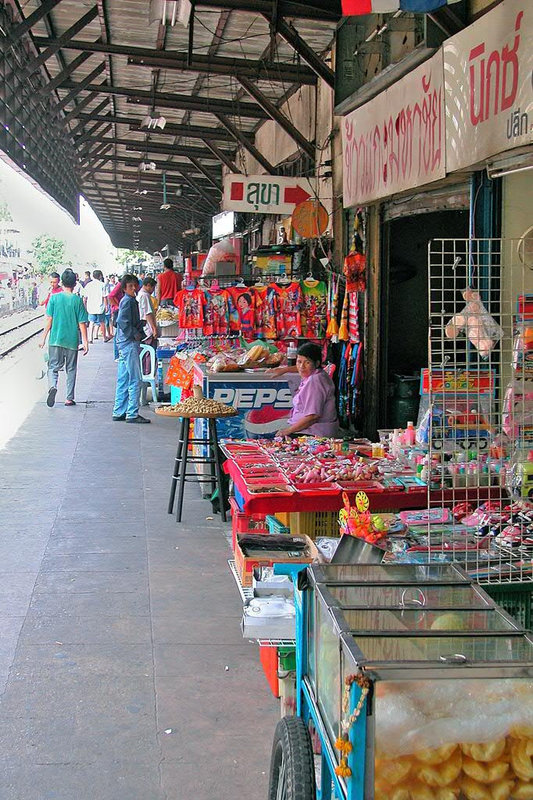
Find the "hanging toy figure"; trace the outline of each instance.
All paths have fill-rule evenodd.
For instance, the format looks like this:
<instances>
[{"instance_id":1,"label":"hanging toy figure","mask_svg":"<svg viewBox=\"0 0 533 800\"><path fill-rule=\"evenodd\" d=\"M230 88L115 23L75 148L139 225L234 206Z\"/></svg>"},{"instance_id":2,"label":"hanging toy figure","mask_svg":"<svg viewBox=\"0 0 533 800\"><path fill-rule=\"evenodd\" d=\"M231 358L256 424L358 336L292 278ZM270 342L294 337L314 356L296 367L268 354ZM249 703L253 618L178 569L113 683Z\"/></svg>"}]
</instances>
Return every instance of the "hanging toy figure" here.
<instances>
[{"instance_id":1,"label":"hanging toy figure","mask_svg":"<svg viewBox=\"0 0 533 800\"><path fill-rule=\"evenodd\" d=\"M344 297L341 315L341 321L340 326L338 332L338 337L339 341L348 341L350 337L349 336L348 318L349 316L349 293L346 288L344 295Z\"/></svg>"},{"instance_id":2,"label":"hanging toy figure","mask_svg":"<svg viewBox=\"0 0 533 800\"><path fill-rule=\"evenodd\" d=\"M328 304L329 319L326 332L326 336L331 339L332 343L338 342L338 333L339 331L337 319L338 309L338 303L339 299L338 295L339 287L339 279L332 275L330 286L330 298Z\"/></svg>"}]
</instances>

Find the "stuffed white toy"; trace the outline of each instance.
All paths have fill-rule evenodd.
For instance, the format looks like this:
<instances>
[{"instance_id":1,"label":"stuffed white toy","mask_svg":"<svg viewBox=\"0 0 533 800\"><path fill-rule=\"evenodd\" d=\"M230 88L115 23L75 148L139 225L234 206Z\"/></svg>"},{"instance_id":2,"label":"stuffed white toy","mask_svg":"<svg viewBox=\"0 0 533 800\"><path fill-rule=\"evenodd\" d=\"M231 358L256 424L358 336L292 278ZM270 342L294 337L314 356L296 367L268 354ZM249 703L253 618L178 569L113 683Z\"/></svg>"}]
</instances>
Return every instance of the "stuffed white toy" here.
<instances>
[{"instance_id":1,"label":"stuffed white toy","mask_svg":"<svg viewBox=\"0 0 533 800\"><path fill-rule=\"evenodd\" d=\"M489 313L482 303L478 292L468 287L463 293L463 297L466 303L465 307L458 313L454 315L446 325L445 330L446 336L451 339L456 339L463 330L471 343L478 351L482 359L487 357L504 334L503 330Z\"/></svg>"}]
</instances>

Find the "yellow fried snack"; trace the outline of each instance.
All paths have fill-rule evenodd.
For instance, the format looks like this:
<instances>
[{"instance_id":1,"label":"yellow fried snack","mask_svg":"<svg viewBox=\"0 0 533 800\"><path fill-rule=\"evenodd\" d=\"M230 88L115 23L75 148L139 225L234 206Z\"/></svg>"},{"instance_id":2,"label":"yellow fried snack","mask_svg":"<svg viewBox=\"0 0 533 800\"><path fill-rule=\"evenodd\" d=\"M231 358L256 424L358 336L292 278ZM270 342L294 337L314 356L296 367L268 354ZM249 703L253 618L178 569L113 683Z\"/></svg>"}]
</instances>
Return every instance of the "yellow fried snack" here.
<instances>
[{"instance_id":1,"label":"yellow fried snack","mask_svg":"<svg viewBox=\"0 0 533 800\"><path fill-rule=\"evenodd\" d=\"M374 800L389 800L392 792L392 787L384 781L376 780L374 790Z\"/></svg>"},{"instance_id":2,"label":"yellow fried snack","mask_svg":"<svg viewBox=\"0 0 533 800\"><path fill-rule=\"evenodd\" d=\"M492 800L492 794L489 787L467 776L461 780L461 788L467 800Z\"/></svg>"},{"instance_id":3,"label":"yellow fried snack","mask_svg":"<svg viewBox=\"0 0 533 800\"><path fill-rule=\"evenodd\" d=\"M458 800L461 791L459 786L455 785L453 786L449 786L437 789L435 792L435 800Z\"/></svg>"},{"instance_id":4,"label":"yellow fried snack","mask_svg":"<svg viewBox=\"0 0 533 800\"><path fill-rule=\"evenodd\" d=\"M508 800L512 797L515 797L513 790L514 782L512 778L508 777L504 779L496 782L489 787L492 795L492 800Z\"/></svg>"},{"instance_id":5,"label":"yellow fried snack","mask_svg":"<svg viewBox=\"0 0 533 800\"><path fill-rule=\"evenodd\" d=\"M499 739L483 743L465 743L461 744L462 751L467 756L476 761L487 762L493 761L499 758L503 754L506 744L506 739Z\"/></svg>"},{"instance_id":6,"label":"yellow fried snack","mask_svg":"<svg viewBox=\"0 0 533 800\"><path fill-rule=\"evenodd\" d=\"M444 787L449 785L456 781L460 774L462 765L462 755L458 747L446 761L436 766L426 765L420 766L416 771L416 775L418 779L429 786L438 787Z\"/></svg>"},{"instance_id":7,"label":"yellow fried snack","mask_svg":"<svg viewBox=\"0 0 533 800\"><path fill-rule=\"evenodd\" d=\"M530 781L533 777L533 765L532 761L533 753L533 739L513 739L510 746L511 764L518 778L526 782Z\"/></svg>"},{"instance_id":8,"label":"yellow fried snack","mask_svg":"<svg viewBox=\"0 0 533 800\"><path fill-rule=\"evenodd\" d=\"M376 778L380 781L384 781L395 786L404 780L408 775L410 771L412 763L410 759L399 757L393 760L384 760L376 759L375 766L375 770Z\"/></svg>"},{"instance_id":9,"label":"yellow fried snack","mask_svg":"<svg viewBox=\"0 0 533 800\"><path fill-rule=\"evenodd\" d=\"M533 800L533 783L529 782L518 781L513 790L512 795L513 800Z\"/></svg>"},{"instance_id":10,"label":"yellow fried snack","mask_svg":"<svg viewBox=\"0 0 533 800\"><path fill-rule=\"evenodd\" d=\"M410 794L409 790L405 787L395 787L388 796L387 800L410 800Z\"/></svg>"},{"instance_id":11,"label":"yellow fried snack","mask_svg":"<svg viewBox=\"0 0 533 800\"><path fill-rule=\"evenodd\" d=\"M466 775L481 783L488 784L502 779L506 774L509 767L508 763L504 761L486 762L475 761L464 755L463 762L463 769Z\"/></svg>"},{"instance_id":12,"label":"yellow fried snack","mask_svg":"<svg viewBox=\"0 0 533 800\"><path fill-rule=\"evenodd\" d=\"M435 800L435 795L432 789L426 785L417 781L413 781L410 785L410 800Z\"/></svg>"},{"instance_id":13,"label":"yellow fried snack","mask_svg":"<svg viewBox=\"0 0 533 800\"><path fill-rule=\"evenodd\" d=\"M520 724L513 727L510 731L510 736L514 738L528 738L533 739L533 727L524 724Z\"/></svg>"},{"instance_id":14,"label":"yellow fried snack","mask_svg":"<svg viewBox=\"0 0 533 800\"><path fill-rule=\"evenodd\" d=\"M457 747L457 744L449 744L436 748L419 750L415 755L416 759L426 764L433 765L440 764L448 759Z\"/></svg>"}]
</instances>

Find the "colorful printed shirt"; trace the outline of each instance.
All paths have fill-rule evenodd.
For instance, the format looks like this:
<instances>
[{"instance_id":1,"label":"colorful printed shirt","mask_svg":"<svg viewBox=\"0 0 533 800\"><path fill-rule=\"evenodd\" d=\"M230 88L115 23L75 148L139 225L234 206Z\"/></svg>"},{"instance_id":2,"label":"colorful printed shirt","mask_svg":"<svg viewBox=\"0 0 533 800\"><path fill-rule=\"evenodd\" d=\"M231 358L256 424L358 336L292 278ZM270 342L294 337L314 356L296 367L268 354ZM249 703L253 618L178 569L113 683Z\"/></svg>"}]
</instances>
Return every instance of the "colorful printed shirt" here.
<instances>
[{"instance_id":1,"label":"colorful printed shirt","mask_svg":"<svg viewBox=\"0 0 533 800\"><path fill-rule=\"evenodd\" d=\"M321 339L325 338L327 324L326 319L326 304L327 288L325 283L321 281L307 281L303 280L301 284L303 299L302 330L303 336L312 339Z\"/></svg>"},{"instance_id":2,"label":"colorful printed shirt","mask_svg":"<svg viewBox=\"0 0 533 800\"><path fill-rule=\"evenodd\" d=\"M203 331L206 336L219 335L227 335L229 332L230 314L230 305L232 308L231 296L227 290L210 288L211 289L204 289L204 318Z\"/></svg>"},{"instance_id":3,"label":"colorful printed shirt","mask_svg":"<svg viewBox=\"0 0 533 800\"><path fill-rule=\"evenodd\" d=\"M256 334L267 339L277 339L277 326L276 321L280 316L280 300L277 286L273 283L268 286L260 287L254 287L255 301L255 322Z\"/></svg>"},{"instance_id":4,"label":"colorful printed shirt","mask_svg":"<svg viewBox=\"0 0 533 800\"><path fill-rule=\"evenodd\" d=\"M288 285L277 287L280 300L280 315L278 318L277 330L279 338L299 337L302 335L301 318L301 313L303 305L303 298L299 283L293 282Z\"/></svg>"},{"instance_id":5,"label":"colorful printed shirt","mask_svg":"<svg viewBox=\"0 0 533 800\"><path fill-rule=\"evenodd\" d=\"M186 289L182 289L174 296L174 305L178 310L180 327L185 329L203 328L203 319L204 295L201 289L196 289L190 290Z\"/></svg>"},{"instance_id":6,"label":"colorful printed shirt","mask_svg":"<svg viewBox=\"0 0 533 800\"><path fill-rule=\"evenodd\" d=\"M255 301L254 292L250 289L246 287L234 287L229 290L233 303L233 307L230 311L230 329L233 331L240 331L245 339L253 339L255 335Z\"/></svg>"}]
</instances>

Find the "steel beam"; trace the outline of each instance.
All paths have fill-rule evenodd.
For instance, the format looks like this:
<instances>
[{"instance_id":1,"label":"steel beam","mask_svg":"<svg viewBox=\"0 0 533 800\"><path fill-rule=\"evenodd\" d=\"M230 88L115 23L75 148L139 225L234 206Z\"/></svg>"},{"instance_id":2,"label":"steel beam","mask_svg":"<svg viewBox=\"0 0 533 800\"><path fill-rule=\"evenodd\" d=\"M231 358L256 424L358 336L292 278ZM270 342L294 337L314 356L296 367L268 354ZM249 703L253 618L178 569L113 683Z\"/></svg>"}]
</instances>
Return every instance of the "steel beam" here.
<instances>
[{"instance_id":1,"label":"steel beam","mask_svg":"<svg viewBox=\"0 0 533 800\"><path fill-rule=\"evenodd\" d=\"M106 66L105 61L103 61L79 83L74 85L74 87L68 93L56 106L57 111L64 109L80 92L88 88L93 80L101 74L105 70ZM65 81L62 85L60 88L65 88ZM95 87L91 86L91 90Z\"/></svg>"},{"instance_id":2,"label":"steel beam","mask_svg":"<svg viewBox=\"0 0 533 800\"><path fill-rule=\"evenodd\" d=\"M216 114L221 113L256 119L268 119L270 115L257 105L250 103L243 103L235 104L231 100L190 96L171 93L154 92L126 87L119 87L89 84L82 87L94 92L127 97L127 102L149 106L154 103L159 107L175 108L183 110L199 111ZM74 90L81 85L70 81L65 81L62 88Z\"/></svg>"},{"instance_id":3,"label":"steel beam","mask_svg":"<svg viewBox=\"0 0 533 800\"><path fill-rule=\"evenodd\" d=\"M120 178L129 179L138 183L143 183L148 189L153 182L161 186L161 176L154 173L151 174L146 172L139 173L138 171L115 169L110 169L106 170L101 170L100 175L105 177L102 179L106 182L105 176L120 176ZM173 174L167 175L167 186L174 188L181 184L181 180ZM215 180L221 177L220 172L217 174L210 171L206 170L211 178ZM176 165L179 167L188 167L187 162L181 162ZM203 183L203 177L197 179ZM195 171L189 171L191 175Z\"/></svg>"},{"instance_id":4,"label":"steel beam","mask_svg":"<svg viewBox=\"0 0 533 800\"><path fill-rule=\"evenodd\" d=\"M253 82L242 76L237 79L249 95L253 97L265 112L282 127L282 128L296 143L305 152L314 160L316 155L314 145L308 141L286 116L261 92Z\"/></svg>"},{"instance_id":5,"label":"steel beam","mask_svg":"<svg viewBox=\"0 0 533 800\"><path fill-rule=\"evenodd\" d=\"M90 148L97 143L114 143L113 139L106 138L106 134L112 131L113 127L112 123L108 123L103 129L98 131L98 137L96 138L92 136L92 132L88 132L85 136L79 137L76 141L76 146L80 155L84 154ZM101 127L105 123L98 123L97 127ZM79 146L85 143L84 148Z\"/></svg>"},{"instance_id":6,"label":"steel beam","mask_svg":"<svg viewBox=\"0 0 533 800\"><path fill-rule=\"evenodd\" d=\"M319 77L323 80L332 88L334 88L335 82L335 73L306 42L292 25L289 25L284 19L278 18L276 26L277 31L288 44L294 49Z\"/></svg>"},{"instance_id":7,"label":"steel beam","mask_svg":"<svg viewBox=\"0 0 533 800\"><path fill-rule=\"evenodd\" d=\"M194 157L190 156L189 158L191 162L196 168L200 172L204 175L212 186L220 193L222 193L222 189L220 183L213 179L212 177L202 164Z\"/></svg>"},{"instance_id":8,"label":"steel beam","mask_svg":"<svg viewBox=\"0 0 533 800\"><path fill-rule=\"evenodd\" d=\"M104 98L91 114L85 114L81 113L78 115L80 120L70 131L71 136L75 137L81 130L85 131L88 123L92 121L104 122L109 121L114 121L111 114L100 114L108 104L108 98Z\"/></svg>"},{"instance_id":9,"label":"steel beam","mask_svg":"<svg viewBox=\"0 0 533 800\"><path fill-rule=\"evenodd\" d=\"M341 17L341 5L340 0L302 0L298 2L294 0L279 0L278 7L279 16L335 22L339 21ZM227 9L255 13L270 14L272 10L272 0L201 0L194 5L196 9L206 8L211 10L218 9Z\"/></svg>"},{"instance_id":10,"label":"steel beam","mask_svg":"<svg viewBox=\"0 0 533 800\"><path fill-rule=\"evenodd\" d=\"M77 57L63 70L53 79L36 92L40 95L45 95L49 94L53 91L81 65L90 58L92 54L86 53L82 53Z\"/></svg>"},{"instance_id":11,"label":"steel beam","mask_svg":"<svg viewBox=\"0 0 533 800\"><path fill-rule=\"evenodd\" d=\"M217 114L217 117L221 123L231 136L246 149L255 160L265 169L268 174L275 174L275 169L250 140L249 138L245 136L239 128L234 125L225 115Z\"/></svg>"},{"instance_id":12,"label":"steel beam","mask_svg":"<svg viewBox=\"0 0 533 800\"><path fill-rule=\"evenodd\" d=\"M98 96L98 92L91 92L76 105L74 109L66 114L63 118L63 122L66 123L72 119L77 117L82 111L87 106ZM101 84L105 86L105 81Z\"/></svg>"},{"instance_id":13,"label":"steel beam","mask_svg":"<svg viewBox=\"0 0 533 800\"><path fill-rule=\"evenodd\" d=\"M231 172L238 174L242 173L242 171L234 162L231 158L230 158L222 151L212 142L207 139L203 139L202 141L215 157L219 159Z\"/></svg>"},{"instance_id":14,"label":"steel beam","mask_svg":"<svg viewBox=\"0 0 533 800\"><path fill-rule=\"evenodd\" d=\"M191 146L165 145L139 140L138 141L118 138L108 140L119 146L124 146L128 152L155 153L166 155L187 156L191 155L202 158L221 160L221 156L213 153L211 149L207 149ZM90 141L95 143L103 140L100 133L98 136L90 137ZM229 159L229 155L223 151L220 151L222 156ZM144 160L151 160L147 154Z\"/></svg>"},{"instance_id":15,"label":"steel beam","mask_svg":"<svg viewBox=\"0 0 533 800\"><path fill-rule=\"evenodd\" d=\"M19 41L21 37L25 34L44 17L50 13L54 7L58 5L61 0L43 0L40 6L32 13L21 22L15 25L12 29L7 38L8 43L12 45Z\"/></svg>"},{"instance_id":16,"label":"steel beam","mask_svg":"<svg viewBox=\"0 0 533 800\"><path fill-rule=\"evenodd\" d=\"M254 80L267 80L271 82L292 83L307 85L315 85L317 78L314 71L305 67L299 69L291 64L277 63L220 57L195 55L189 65L186 53L161 53L156 56L142 56L132 55L128 57L128 64L137 66L230 76L244 75Z\"/></svg>"},{"instance_id":17,"label":"steel beam","mask_svg":"<svg viewBox=\"0 0 533 800\"><path fill-rule=\"evenodd\" d=\"M60 50L71 39L98 16L98 11L97 6L93 6L88 12L56 39L53 40L54 43L49 46L41 53L33 59L26 65L21 74L21 79L25 78L34 72L52 56Z\"/></svg>"}]
</instances>

